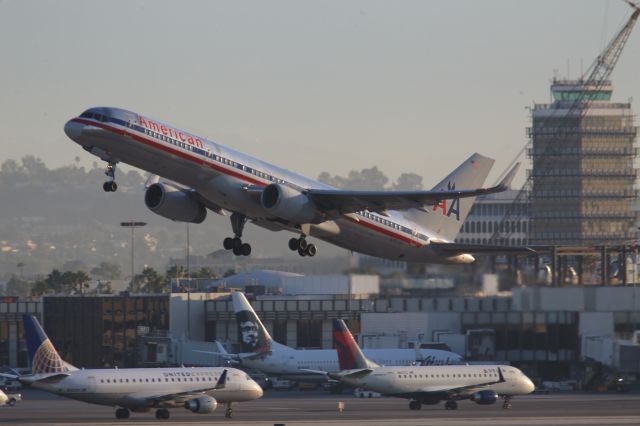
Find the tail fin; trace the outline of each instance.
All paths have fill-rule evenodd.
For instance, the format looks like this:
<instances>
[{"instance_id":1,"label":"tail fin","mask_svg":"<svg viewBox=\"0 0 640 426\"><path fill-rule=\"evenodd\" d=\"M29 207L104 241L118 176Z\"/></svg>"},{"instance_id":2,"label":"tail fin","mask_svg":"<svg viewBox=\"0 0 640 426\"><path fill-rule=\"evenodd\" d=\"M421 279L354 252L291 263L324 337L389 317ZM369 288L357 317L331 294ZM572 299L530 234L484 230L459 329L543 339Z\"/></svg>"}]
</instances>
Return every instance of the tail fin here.
<instances>
[{"instance_id":1,"label":"tail fin","mask_svg":"<svg viewBox=\"0 0 640 426\"><path fill-rule=\"evenodd\" d=\"M472 207L475 197L444 200L426 211L415 209L405 211L403 215L435 235L448 241L454 240ZM494 163L493 159L475 153L433 188L433 190L458 190L473 189L482 187Z\"/></svg>"},{"instance_id":2,"label":"tail fin","mask_svg":"<svg viewBox=\"0 0 640 426\"><path fill-rule=\"evenodd\" d=\"M232 299L235 313L238 324L242 353L263 353L271 350L272 339L268 332L257 316L251 305L242 292L232 292Z\"/></svg>"},{"instance_id":3,"label":"tail fin","mask_svg":"<svg viewBox=\"0 0 640 426\"><path fill-rule=\"evenodd\" d=\"M344 321L340 319L334 319L333 324L333 333L334 341L338 355L339 365L340 370L347 370L373 368L377 367L377 365L366 358L352 336Z\"/></svg>"},{"instance_id":4,"label":"tail fin","mask_svg":"<svg viewBox=\"0 0 640 426\"><path fill-rule=\"evenodd\" d=\"M33 374L50 373L58 373L67 372L71 370L66 362L64 362L57 352L36 318L31 314L23 314L23 320L28 350L32 372Z\"/></svg>"}]
</instances>

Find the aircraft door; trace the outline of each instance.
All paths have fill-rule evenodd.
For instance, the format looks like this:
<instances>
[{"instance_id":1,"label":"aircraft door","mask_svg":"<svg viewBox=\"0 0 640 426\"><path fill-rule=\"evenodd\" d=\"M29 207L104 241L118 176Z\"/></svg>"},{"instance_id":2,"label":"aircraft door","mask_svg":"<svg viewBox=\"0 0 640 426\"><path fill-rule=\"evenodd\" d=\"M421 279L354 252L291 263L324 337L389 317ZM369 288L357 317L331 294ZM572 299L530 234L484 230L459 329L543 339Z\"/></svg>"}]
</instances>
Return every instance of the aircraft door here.
<instances>
[{"instance_id":1,"label":"aircraft door","mask_svg":"<svg viewBox=\"0 0 640 426\"><path fill-rule=\"evenodd\" d=\"M95 393L96 391L96 380L94 376L89 376L87 380L87 387L85 392L88 393Z\"/></svg>"}]
</instances>

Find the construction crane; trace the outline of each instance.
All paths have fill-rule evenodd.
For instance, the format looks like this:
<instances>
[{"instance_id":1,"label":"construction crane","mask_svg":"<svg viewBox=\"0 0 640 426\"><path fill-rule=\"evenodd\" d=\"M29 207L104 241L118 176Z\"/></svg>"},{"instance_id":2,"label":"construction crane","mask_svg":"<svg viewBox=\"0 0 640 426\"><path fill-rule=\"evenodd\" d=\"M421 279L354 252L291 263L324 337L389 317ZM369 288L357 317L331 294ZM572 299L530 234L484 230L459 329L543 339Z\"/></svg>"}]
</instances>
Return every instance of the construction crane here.
<instances>
[{"instance_id":1,"label":"construction crane","mask_svg":"<svg viewBox=\"0 0 640 426\"><path fill-rule=\"evenodd\" d=\"M579 120L588 110L591 102L591 93L597 93L607 82L616 65L640 14L640 6L628 0L623 0L633 8L633 12L624 25L582 76L578 82L584 87L592 89L581 91L568 107L562 115L566 117L574 116ZM495 228L489 242L495 244L506 244L515 230L514 224L528 212L523 207L531 192L533 181L533 172L527 176L524 184L517 194L514 200L507 209L502 219ZM565 124L557 127L557 132L554 136L561 142L563 138L567 138L569 134L576 125L571 120L566 120ZM548 143L543 154L553 154L557 147L561 146L561 143ZM552 165L546 167L542 164L542 169L552 170ZM551 116L545 120L557 119L559 117ZM528 143L518 155L524 151Z\"/></svg>"}]
</instances>

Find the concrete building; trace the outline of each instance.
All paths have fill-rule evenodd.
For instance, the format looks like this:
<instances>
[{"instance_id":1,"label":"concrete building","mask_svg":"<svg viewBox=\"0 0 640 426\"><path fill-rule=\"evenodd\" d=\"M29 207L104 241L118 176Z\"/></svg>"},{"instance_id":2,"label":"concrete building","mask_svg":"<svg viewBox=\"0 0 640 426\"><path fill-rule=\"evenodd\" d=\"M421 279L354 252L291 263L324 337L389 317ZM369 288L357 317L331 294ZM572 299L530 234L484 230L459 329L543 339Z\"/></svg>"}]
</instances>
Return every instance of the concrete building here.
<instances>
[{"instance_id":1,"label":"concrete building","mask_svg":"<svg viewBox=\"0 0 640 426\"><path fill-rule=\"evenodd\" d=\"M635 140L637 131L630 103L611 103L612 86L610 81L599 81L588 87L582 80L554 80L551 87L553 102L549 104L535 104L532 110L532 125L528 130L530 141L528 155L532 159L530 203L530 243L536 245L577 245L581 246L615 244L636 239L634 201L637 197L635 186L637 171L634 167L634 160L637 154Z\"/></svg>"}]
</instances>

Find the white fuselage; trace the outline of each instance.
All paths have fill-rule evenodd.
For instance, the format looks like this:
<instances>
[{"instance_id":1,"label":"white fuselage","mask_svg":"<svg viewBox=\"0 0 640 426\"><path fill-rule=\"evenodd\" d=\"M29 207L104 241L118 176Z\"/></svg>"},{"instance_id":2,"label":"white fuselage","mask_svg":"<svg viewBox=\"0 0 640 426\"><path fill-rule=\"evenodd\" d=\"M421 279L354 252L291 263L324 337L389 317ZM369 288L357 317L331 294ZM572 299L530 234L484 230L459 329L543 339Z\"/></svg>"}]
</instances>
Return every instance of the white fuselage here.
<instances>
[{"instance_id":1,"label":"white fuselage","mask_svg":"<svg viewBox=\"0 0 640 426\"><path fill-rule=\"evenodd\" d=\"M119 406L132 409L150 407L149 398L167 395L177 395L214 388L224 369L228 370L226 382L224 388L205 392L220 402L238 402L252 400L262 396L262 388L242 371L231 368L137 368L135 369L93 369L70 371L68 376L58 381L51 382L43 381L33 381L30 385L35 388L74 399L95 404L111 406ZM167 401L153 406L166 408L182 406L182 402L167 397Z\"/></svg>"},{"instance_id":2,"label":"white fuselage","mask_svg":"<svg viewBox=\"0 0 640 426\"><path fill-rule=\"evenodd\" d=\"M7 395L1 390L0 391L0 405L5 405L8 401L9 400Z\"/></svg>"},{"instance_id":3,"label":"white fuselage","mask_svg":"<svg viewBox=\"0 0 640 426\"><path fill-rule=\"evenodd\" d=\"M508 396L523 395L531 393L534 389L534 385L528 377L517 368L509 366L485 365L457 365L453 366L436 366L380 367L373 370L370 374L360 377L344 377L343 381L352 386L365 388L389 396L401 396L411 395L425 390L438 389L451 389L460 388L482 383L499 382L498 368L501 369L505 381L484 386L471 387L465 390L461 396L470 395L477 391L485 389L491 389L499 395Z\"/></svg>"},{"instance_id":4,"label":"white fuselage","mask_svg":"<svg viewBox=\"0 0 640 426\"><path fill-rule=\"evenodd\" d=\"M247 190L248 186L262 187L274 183L284 183L296 188L305 189L332 188L327 185L264 162L205 139L128 111L115 108L100 108L106 112L98 118L80 117L70 120L64 128L70 137L90 152L107 161L121 161L194 189L212 204L230 211L239 213L271 230L286 230L300 232L294 228L274 220L264 209L255 194ZM311 225L310 235L346 249L388 259L422 262L445 263L470 263L475 259L468 254L444 256L432 249L429 242L436 233L420 226L397 211L388 211L386 215L365 211L342 215L337 219Z\"/></svg>"},{"instance_id":5,"label":"white fuselage","mask_svg":"<svg viewBox=\"0 0 640 426\"><path fill-rule=\"evenodd\" d=\"M266 374L292 380L303 381L322 381L326 378L312 371L320 371L335 372L340 370L336 349L318 350L320 349L298 350L273 342L271 353L263 356L252 358L243 358L241 353L242 365L251 368L259 370ZM364 350L366 357L379 365L394 366L409 366L419 362L430 365L442 365L457 364L462 362L462 358L454 353L442 350L428 349L377 349L368 349Z\"/></svg>"}]
</instances>

